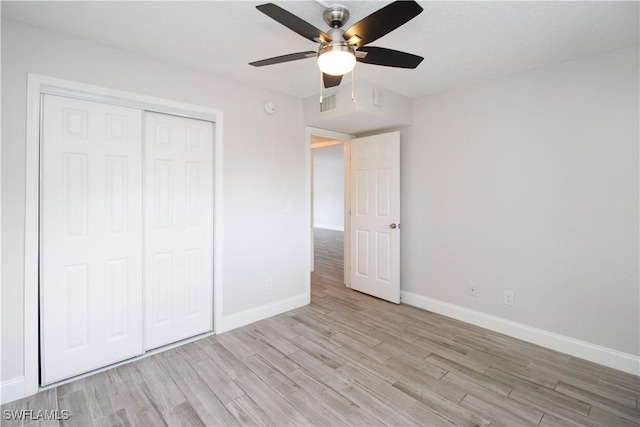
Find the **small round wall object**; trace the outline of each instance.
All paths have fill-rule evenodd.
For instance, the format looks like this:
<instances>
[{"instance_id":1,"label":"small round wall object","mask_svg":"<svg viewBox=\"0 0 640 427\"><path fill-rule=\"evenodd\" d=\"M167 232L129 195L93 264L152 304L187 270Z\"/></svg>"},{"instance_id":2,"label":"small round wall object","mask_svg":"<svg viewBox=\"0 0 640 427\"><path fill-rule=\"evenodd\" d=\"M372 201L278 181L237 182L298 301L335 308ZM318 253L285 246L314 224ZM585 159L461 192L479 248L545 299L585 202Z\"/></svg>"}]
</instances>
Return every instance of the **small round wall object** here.
<instances>
[{"instance_id":1,"label":"small round wall object","mask_svg":"<svg viewBox=\"0 0 640 427\"><path fill-rule=\"evenodd\" d=\"M272 101L266 101L264 105L264 109L267 114L274 114L276 111L276 104Z\"/></svg>"}]
</instances>

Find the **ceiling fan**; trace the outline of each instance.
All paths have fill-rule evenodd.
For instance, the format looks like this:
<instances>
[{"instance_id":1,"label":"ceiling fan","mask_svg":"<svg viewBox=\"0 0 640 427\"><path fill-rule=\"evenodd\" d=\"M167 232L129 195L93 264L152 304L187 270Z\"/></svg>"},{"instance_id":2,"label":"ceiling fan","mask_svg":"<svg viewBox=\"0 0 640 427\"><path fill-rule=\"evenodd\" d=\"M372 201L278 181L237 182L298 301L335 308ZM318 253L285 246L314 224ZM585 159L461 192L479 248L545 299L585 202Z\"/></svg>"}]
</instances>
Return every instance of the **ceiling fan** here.
<instances>
[{"instance_id":1,"label":"ceiling fan","mask_svg":"<svg viewBox=\"0 0 640 427\"><path fill-rule=\"evenodd\" d=\"M414 1L395 1L371 14L345 30L342 29L350 15L347 8L337 5L324 9L323 18L330 28L326 33L293 14L272 3L256 6L257 9L271 18L307 39L320 44L318 51L309 51L293 53L252 62L248 65L259 67L308 58L317 56L318 65L322 73L324 88L339 86L343 76L354 68L356 61L368 64L411 69L416 68L424 58L408 53L381 47L365 46L409 21L422 12L423 8Z\"/></svg>"}]
</instances>

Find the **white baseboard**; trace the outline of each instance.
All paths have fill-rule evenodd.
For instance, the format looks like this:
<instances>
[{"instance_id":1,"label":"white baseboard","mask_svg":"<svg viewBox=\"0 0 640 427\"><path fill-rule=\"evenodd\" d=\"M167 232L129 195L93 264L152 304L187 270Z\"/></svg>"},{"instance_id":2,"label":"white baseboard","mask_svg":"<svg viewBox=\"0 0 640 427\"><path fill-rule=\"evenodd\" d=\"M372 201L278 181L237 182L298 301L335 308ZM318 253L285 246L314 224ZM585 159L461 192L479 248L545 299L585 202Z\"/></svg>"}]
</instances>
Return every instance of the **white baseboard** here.
<instances>
[{"instance_id":1,"label":"white baseboard","mask_svg":"<svg viewBox=\"0 0 640 427\"><path fill-rule=\"evenodd\" d=\"M406 291L401 291L401 301L406 304L462 321L548 348L609 367L636 375L640 375L640 357L543 330L459 306Z\"/></svg>"},{"instance_id":2,"label":"white baseboard","mask_svg":"<svg viewBox=\"0 0 640 427\"><path fill-rule=\"evenodd\" d=\"M344 227L343 226L339 226L326 224L314 224L314 228L324 229L329 230L340 231L344 231Z\"/></svg>"},{"instance_id":3,"label":"white baseboard","mask_svg":"<svg viewBox=\"0 0 640 427\"><path fill-rule=\"evenodd\" d=\"M273 316L310 304L310 294L306 291L305 293L258 307L227 316L222 316L216 327L216 333L218 334Z\"/></svg>"},{"instance_id":4,"label":"white baseboard","mask_svg":"<svg viewBox=\"0 0 640 427\"><path fill-rule=\"evenodd\" d=\"M25 390L24 377L18 377L10 380L4 381L0 384L0 404L4 404L25 397Z\"/></svg>"}]
</instances>

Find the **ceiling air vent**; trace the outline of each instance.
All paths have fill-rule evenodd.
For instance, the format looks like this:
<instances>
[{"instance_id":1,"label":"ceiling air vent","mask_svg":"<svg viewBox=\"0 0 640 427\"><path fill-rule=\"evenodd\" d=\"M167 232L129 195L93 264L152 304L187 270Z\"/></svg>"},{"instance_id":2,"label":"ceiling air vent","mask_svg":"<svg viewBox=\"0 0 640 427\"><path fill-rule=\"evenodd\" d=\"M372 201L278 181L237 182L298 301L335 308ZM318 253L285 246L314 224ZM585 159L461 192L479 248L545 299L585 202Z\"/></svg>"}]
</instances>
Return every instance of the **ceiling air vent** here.
<instances>
[{"instance_id":1,"label":"ceiling air vent","mask_svg":"<svg viewBox=\"0 0 640 427\"><path fill-rule=\"evenodd\" d=\"M336 109L337 104L336 103L336 94L333 95L325 97L323 97L322 101L320 104L320 112L324 112L329 111Z\"/></svg>"}]
</instances>

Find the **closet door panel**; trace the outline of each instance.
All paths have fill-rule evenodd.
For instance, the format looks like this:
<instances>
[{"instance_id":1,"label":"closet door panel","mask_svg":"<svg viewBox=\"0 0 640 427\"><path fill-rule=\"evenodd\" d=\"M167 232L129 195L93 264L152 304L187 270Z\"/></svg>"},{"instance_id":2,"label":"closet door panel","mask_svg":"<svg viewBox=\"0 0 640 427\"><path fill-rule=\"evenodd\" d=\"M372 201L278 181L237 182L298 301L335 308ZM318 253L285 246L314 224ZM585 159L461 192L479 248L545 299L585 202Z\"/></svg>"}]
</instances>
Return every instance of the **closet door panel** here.
<instances>
[{"instance_id":1,"label":"closet door panel","mask_svg":"<svg viewBox=\"0 0 640 427\"><path fill-rule=\"evenodd\" d=\"M151 349L212 330L213 256L213 125L209 122L155 113L145 113L144 175L145 179L145 229L144 246L145 280L145 349Z\"/></svg>"},{"instance_id":2,"label":"closet door panel","mask_svg":"<svg viewBox=\"0 0 640 427\"><path fill-rule=\"evenodd\" d=\"M44 94L42 130L40 238L41 383L48 384L132 357L142 354L142 112L138 110Z\"/></svg>"}]
</instances>

